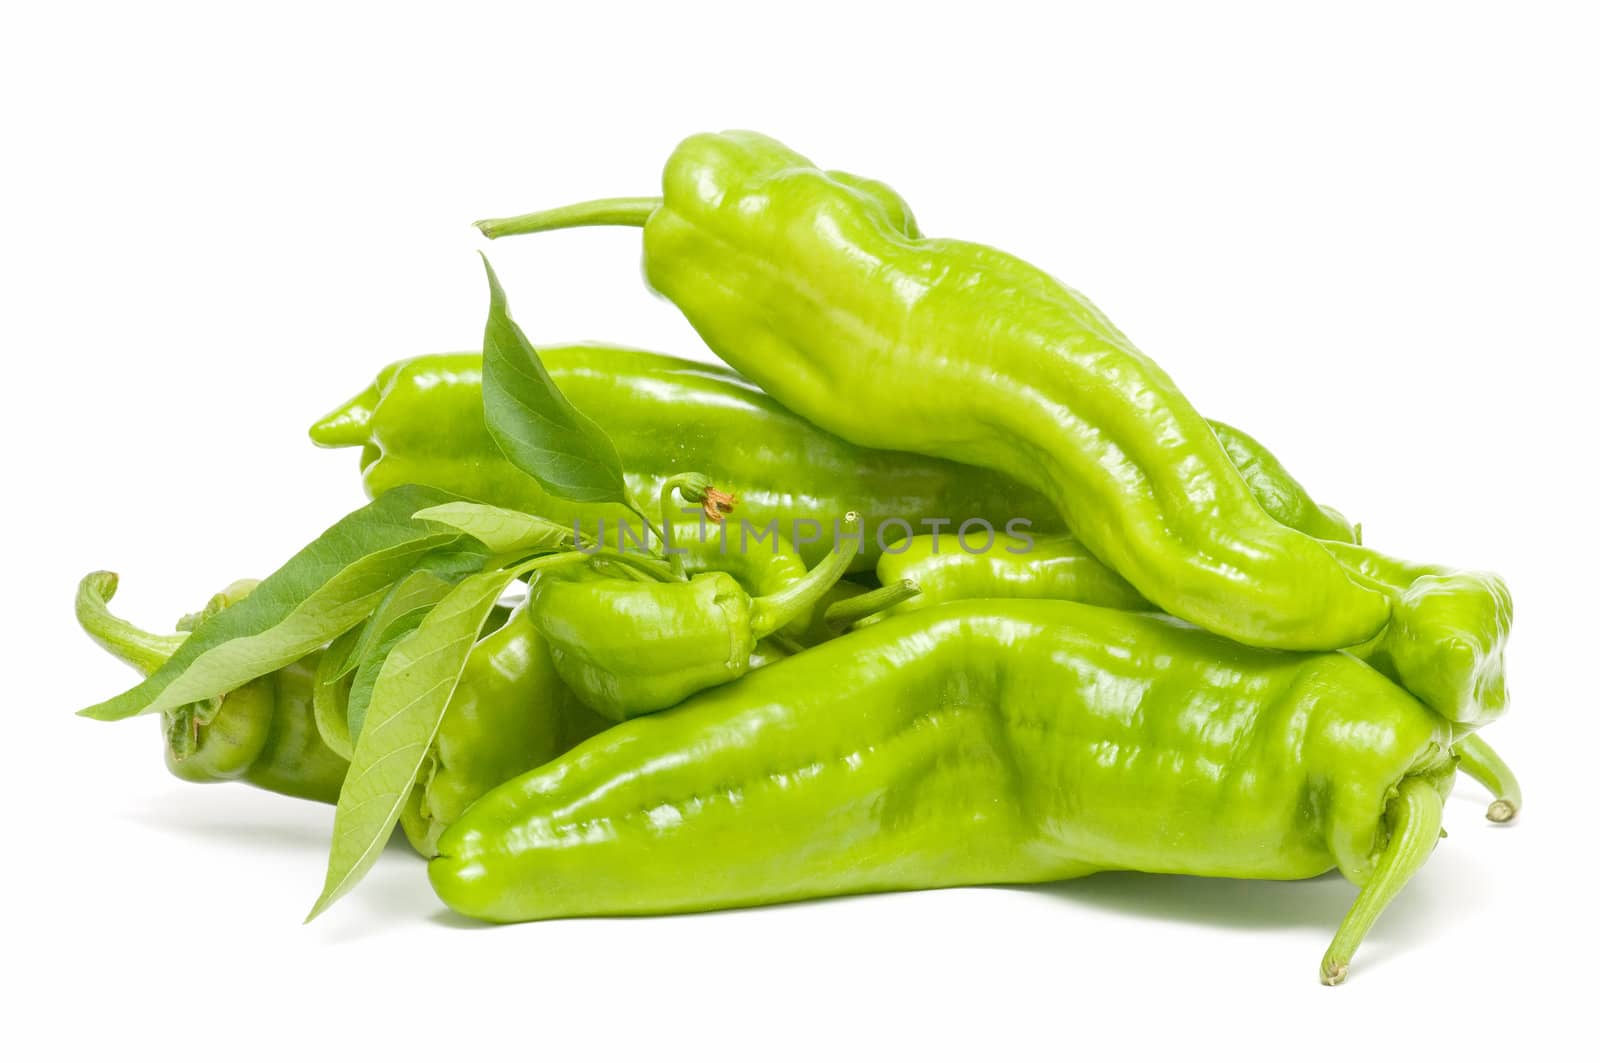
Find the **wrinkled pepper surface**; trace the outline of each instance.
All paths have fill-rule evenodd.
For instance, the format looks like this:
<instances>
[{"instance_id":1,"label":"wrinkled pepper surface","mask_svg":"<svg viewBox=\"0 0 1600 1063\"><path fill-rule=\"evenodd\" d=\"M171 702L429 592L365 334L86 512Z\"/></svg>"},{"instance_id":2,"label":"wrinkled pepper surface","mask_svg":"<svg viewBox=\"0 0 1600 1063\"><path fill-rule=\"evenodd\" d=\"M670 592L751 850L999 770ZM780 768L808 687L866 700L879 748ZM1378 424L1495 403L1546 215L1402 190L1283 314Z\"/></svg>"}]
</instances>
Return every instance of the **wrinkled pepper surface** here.
<instances>
[{"instance_id":1,"label":"wrinkled pepper surface","mask_svg":"<svg viewBox=\"0 0 1600 1063\"><path fill-rule=\"evenodd\" d=\"M1394 619L1379 637L1345 651L1365 660L1452 722L1467 728L1481 726L1504 712L1508 702L1504 657L1512 620L1511 600L1503 582L1493 574L1403 562L1353 544L1329 543L1329 548L1374 588L1392 599ZM980 554L966 553L953 539L916 536L881 556L876 571L881 582L915 580L922 593L891 611L908 612L947 601L986 598L1055 598L1121 609L1151 609L1134 591L1069 534L1038 539L1031 550L1021 552L1022 543L1001 536L994 549Z\"/></svg>"},{"instance_id":2,"label":"wrinkled pepper surface","mask_svg":"<svg viewBox=\"0 0 1600 1063\"><path fill-rule=\"evenodd\" d=\"M981 245L922 237L906 203L881 183L823 170L769 137L740 132L690 137L667 160L660 200L600 201L480 225L489 236L592 224L637 224L644 228L645 272L650 284L678 307L714 352L791 410L857 445L911 451L995 469L1039 490L1086 546L1161 609L1242 643L1292 649L1336 649L1378 637L1389 618L1389 600L1352 576L1318 541L1273 519L1255 498L1218 437L1167 376L1083 296L1020 259Z\"/></svg>"},{"instance_id":3,"label":"wrinkled pepper surface","mask_svg":"<svg viewBox=\"0 0 1600 1063\"><path fill-rule=\"evenodd\" d=\"M1265 879L1305 879L1336 868L1362 889L1322 963L1324 981L1340 981L1366 929L1433 849L1454 771L1450 724L1368 666L1344 654L1294 654L1247 648L1162 617L1047 600L951 604L884 621L695 697L671 711L623 723L483 797L442 839L428 872L441 899L461 913L492 921L696 911L850 893L1073 878L1106 869Z\"/></svg>"},{"instance_id":4,"label":"wrinkled pepper surface","mask_svg":"<svg viewBox=\"0 0 1600 1063\"><path fill-rule=\"evenodd\" d=\"M1344 651L1364 660L1451 722L1473 721L1472 727L1499 714L1507 703L1502 656L1510 622L1510 605L1497 578L1484 574L1418 566L1390 559L1362 547L1340 547L1339 552L1360 564L1376 585L1396 598L1396 620L1377 641ZM951 540L918 535L880 557L876 572L886 584L897 580L914 582L922 592L884 613L891 616L953 601L1001 598L1047 598L1128 610L1151 609L1116 574L1096 560L1070 535L1038 540L1028 552L1012 553L1023 544L1001 540L994 551L971 555ZM1496 795L1487 817L1505 823L1515 816L1522 802L1519 784L1508 766L1479 737L1463 735L1453 745L1463 770ZM1405 626L1428 631L1428 639L1395 639ZM1393 643L1413 658L1397 663Z\"/></svg>"}]
</instances>

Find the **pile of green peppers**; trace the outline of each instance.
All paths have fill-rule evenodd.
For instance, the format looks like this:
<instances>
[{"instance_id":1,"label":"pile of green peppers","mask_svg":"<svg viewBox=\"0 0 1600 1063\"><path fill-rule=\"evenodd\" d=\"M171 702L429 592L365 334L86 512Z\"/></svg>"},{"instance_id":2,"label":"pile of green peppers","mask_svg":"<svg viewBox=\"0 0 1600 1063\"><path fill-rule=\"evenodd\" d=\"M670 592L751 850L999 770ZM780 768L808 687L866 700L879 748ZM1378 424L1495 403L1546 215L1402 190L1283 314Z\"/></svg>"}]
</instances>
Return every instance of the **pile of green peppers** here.
<instances>
[{"instance_id":1,"label":"pile of green peppers","mask_svg":"<svg viewBox=\"0 0 1600 1063\"><path fill-rule=\"evenodd\" d=\"M699 911L853 893L1068 879L1101 870L1298 880L1337 870L1358 888L1319 971L1337 985L1370 926L1433 851L1458 770L1490 790L1489 820L1508 823L1522 806L1518 780L1479 733L1504 711L1511 597L1494 574L1386 557L1246 432L1202 417L1165 373L1084 297L1028 263L983 245L923 237L907 203L881 182L822 168L768 137L744 132L689 137L668 158L660 197L601 200L477 224L489 238L589 225L642 227L646 277L731 369L605 345L534 347L518 327L494 272L482 350L397 361L310 429L316 445L358 448L367 502L263 580L235 583L166 635L143 630L111 612L117 576L95 571L78 588L77 615L87 634L144 675L134 688L83 711L98 720L160 715L169 769L189 782L233 780L337 806L327 879L313 917L354 886L397 825L423 857L437 895L455 911L490 922Z\"/></svg>"}]
</instances>

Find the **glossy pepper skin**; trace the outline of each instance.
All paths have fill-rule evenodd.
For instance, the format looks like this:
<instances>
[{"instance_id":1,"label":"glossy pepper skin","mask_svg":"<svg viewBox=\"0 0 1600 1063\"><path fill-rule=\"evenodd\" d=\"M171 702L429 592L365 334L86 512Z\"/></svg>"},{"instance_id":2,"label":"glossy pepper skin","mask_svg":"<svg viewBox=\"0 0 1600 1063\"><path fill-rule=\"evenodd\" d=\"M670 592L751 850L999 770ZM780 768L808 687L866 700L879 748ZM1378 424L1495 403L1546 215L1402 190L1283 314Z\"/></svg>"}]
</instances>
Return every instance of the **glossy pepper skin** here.
<instances>
[{"instance_id":1,"label":"glossy pepper skin","mask_svg":"<svg viewBox=\"0 0 1600 1063\"><path fill-rule=\"evenodd\" d=\"M1154 607L1070 533L1024 538L1000 534L971 546L957 535L918 535L896 544L879 558L875 574L884 586L910 579L921 593L889 612L907 613L945 602L986 598L1053 598L1118 609L1150 610ZM1212 420L1211 427L1261 506L1277 521L1312 536L1334 542L1354 544L1359 538L1351 524L1334 508L1320 504L1263 444L1237 428Z\"/></svg>"},{"instance_id":2,"label":"glossy pepper skin","mask_svg":"<svg viewBox=\"0 0 1600 1063\"><path fill-rule=\"evenodd\" d=\"M574 579L542 574L532 585L529 613L532 623L548 644L555 670L582 705L611 720L622 720L665 709L700 691L738 678L751 670L759 642L811 610L848 567L858 545L859 521L853 512L842 521L841 537L850 537L803 577L766 596L752 597L730 573L708 570L682 581L660 583L615 579Z\"/></svg>"},{"instance_id":3,"label":"glossy pepper skin","mask_svg":"<svg viewBox=\"0 0 1600 1063\"><path fill-rule=\"evenodd\" d=\"M797 417L731 370L649 352L599 345L541 348L543 360L565 395L605 428L619 449L634 497L654 498L667 478L688 468L705 469L714 481L740 494L739 516L760 529L776 518L782 537L791 535L798 519L823 527L841 510L854 504L866 522L865 549L854 567L866 571L879 552L876 529L893 517L919 530L924 519L984 518L1001 531L1014 516L1045 533L1061 525L1048 503L1034 491L989 470L903 453L856 448ZM612 529L628 514L614 507L586 510L548 495L536 481L507 462L482 425L481 355L462 353L420 356L386 366L372 385L311 428L312 440L324 447L360 446L364 486L372 498L400 484L417 483L567 522L585 513L600 513ZM1239 429L1208 421L1264 508L1281 522L1326 539L1355 542L1350 525L1333 510L1316 505L1266 449ZM736 528L716 539L725 568L741 556L774 554L773 536L742 542ZM827 545L817 537L797 550L801 568L821 560ZM708 556L688 528L681 541L704 560ZM904 533L890 528L886 542Z\"/></svg>"},{"instance_id":4,"label":"glossy pepper skin","mask_svg":"<svg viewBox=\"0 0 1600 1063\"><path fill-rule=\"evenodd\" d=\"M477 799L501 783L551 759L608 724L576 703L558 676L545 643L534 628L525 603L514 610L502 625L482 638L472 649L400 821L408 840L422 856L434 855L439 835Z\"/></svg>"},{"instance_id":5,"label":"glossy pepper skin","mask_svg":"<svg viewBox=\"0 0 1600 1063\"><path fill-rule=\"evenodd\" d=\"M1368 583L1393 601L1393 619L1379 637L1344 651L1367 662L1464 731L1484 725L1502 714L1509 701L1504 659L1512 620L1511 600L1503 582L1491 574L1404 562L1353 544L1330 544L1330 548ZM922 593L888 612L901 614L949 601L989 598L1053 598L1112 608L1146 610L1153 608L1070 535L1037 539L1030 551L1014 553L1023 543L1000 536L992 550L981 554L966 553L949 536L936 543L931 536L915 536L879 558L876 574L884 584L908 578L918 584Z\"/></svg>"},{"instance_id":6,"label":"glossy pepper skin","mask_svg":"<svg viewBox=\"0 0 1600 1063\"><path fill-rule=\"evenodd\" d=\"M776 594L803 581L807 575L806 563L784 535L777 535L759 544L740 544L736 533L730 536L725 522L691 524L675 523L664 516L663 527L670 538L670 550L688 575L721 572L733 577L748 595L758 597ZM803 642L813 625L814 613L824 602L812 604L801 603L792 620L774 635ZM859 567L859 557L851 557L850 568Z\"/></svg>"},{"instance_id":7,"label":"glossy pepper skin","mask_svg":"<svg viewBox=\"0 0 1600 1063\"><path fill-rule=\"evenodd\" d=\"M1333 554L1392 602L1392 621L1375 639L1348 649L1399 682L1422 701L1463 728L1481 727L1503 713L1509 701L1504 660L1513 618L1512 598L1504 581L1492 573L1402 561L1354 544L1329 544Z\"/></svg>"},{"instance_id":8,"label":"glossy pepper skin","mask_svg":"<svg viewBox=\"0 0 1600 1063\"><path fill-rule=\"evenodd\" d=\"M922 237L905 203L884 185L818 169L807 159L759 133L691 136L674 151L665 168L662 199L582 205L480 225L490 235L600 223L643 225L646 279L680 309L713 351L791 410L857 445L913 451L995 469L1039 490L1089 549L1163 610L1243 643L1290 649L1333 649L1373 639L1389 619L1389 600L1351 576L1317 541L1272 519L1254 497L1217 436L1163 372L1082 296L1020 259L981 245Z\"/></svg>"},{"instance_id":9,"label":"glossy pepper skin","mask_svg":"<svg viewBox=\"0 0 1600 1063\"><path fill-rule=\"evenodd\" d=\"M239 781L285 795L328 803L335 803L349 764L322 741L313 716L313 681L319 652L208 702L184 706L163 715L164 749L167 766L176 777L193 782ZM182 644L185 634L152 635L111 614L108 607L119 582L115 573L97 572L82 579L75 607L80 624L103 648L147 675ZM239 581L214 598L208 609L220 609L249 593L254 581Z\"/></svg>"},{"instance_id":10,"label":"glossy pepper skin","mask_svg":"<svg viewBox=\"0 0 1600 1063\"><path fill-rule=\"evenodd\" d=\"M998 474L932 458L853 446L798 417L732 371L663 355L612 347L586 346L540 348L541 358L564 395L603 428L618 448L630 493L635 499L654 500L668 476L695 469L740 497L739 516L752 527L743 544L735 528L731 548L770 550L769 524L786 537L805 539L812 528L827 529L844 510L856 508L863 516L865 548L854 565L869 570L878 550L878 528L888 519L984 517L1002 529L1012 517L1029 519L1041 530L1061 527L1045 499ZM360 446L363 482L372 498L404 483L419 483L570 524L577 517L592 535L596 517L604 519L612 541L622 520L637 529L638 520L619 506L581 506L552 496L503 458L483 423L480 354L423 355L382 369L374 384L327 415L311 428L312 441L327 447ZM805 565L814 565L828 553L828 543L820 537L795 544ZM886 541L906 534L891 524ZM797 520L813 522L795 532Z\"/></svg>"},{"instance_id":11,"label":"glossy pepper skin","mask_svg":"<svg viewBox=\"0 0 1600 1063\"><path fill-rule=\"evenodd\" d=\"M1262 509L1279 523L1319 540L1344 543L1360 543L1360 537L1349 521L1336 509L1318 503L1272 452L1253 437L1233 426L1210 419L1209 424L1222 447Z\"/></svg>"},{"instance_id":12,"label":"glossy pepper skin","mask_svg":"<svg viewBox=\"0 0 1600 1063\"><path fill-rule=\"evenodd\" d=\"M1107 869L1264 879L1305 879L1334 868L1366 889L1325 963L1324 978L1337 981L1362 930L1434 846L1439 806L1453 779L1449 724L1361 662L1342 654L1289 654L1247 648L1163 618L1051 601L955 603L884 621L700 695L671 711L620 725L483 797L444 837L428 872L439 897L458 912L492 921L696 911L850 893L1064 879ZM1421 832L1402 849L1393 843L1398 815Z\"/></svg>"},{"instance_id":13,"label":"glossy pepper skin","mask_svg":"<svg viewBox=\"0 0 1600 1063\"><path fill-rule=\"evenodd\" d=\"M1154 608L1123 579L1099 561L1074 536L1062 535L1025 540L998 534L989 548L980 552L967 552L953 536L914 536L880 556L876 570L879 581L886 586L909 578L921 593L885 613L891 615L921 610L946 602L991 598L1034 598L1059 599L1116 609L1149 610Z\"/></svg>"}]
</instances>

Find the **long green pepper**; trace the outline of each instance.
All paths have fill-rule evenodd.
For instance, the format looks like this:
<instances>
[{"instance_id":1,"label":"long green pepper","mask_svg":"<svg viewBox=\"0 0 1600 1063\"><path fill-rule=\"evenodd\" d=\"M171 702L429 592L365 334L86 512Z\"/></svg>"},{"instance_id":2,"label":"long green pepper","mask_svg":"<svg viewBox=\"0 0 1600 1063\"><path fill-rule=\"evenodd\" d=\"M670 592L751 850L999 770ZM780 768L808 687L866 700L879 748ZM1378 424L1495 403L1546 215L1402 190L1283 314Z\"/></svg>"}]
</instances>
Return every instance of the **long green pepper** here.
<instances>
[{"instance_id":1,"label":"long green pepper","mask_svg":"<svg viewBox=\"0 0 1600 1063\"><path fill-rule=\"evenodd\" d=\"M1432 851L1455 768L1449 724L1367 666L1344 654L1289 654L1243 647L1164 618L1051 601L955 603L884 621L695 697L672 711L628 721L483 797L442 837L428 873L439 896L459 913L494 921L695 911L852 893L1072 878L1107 869L1264 879L1306 879L1335 868L1363 888L1322 963L1323 981L1339 982L1367 928Z\"/></svg>"},{"instance_id":2,"label":"long green pepper","mask_svg":"<svg viewBox=\"0 0 1600 1063\"><path fill-rule=\"evenodd\" d=\"M669 477L694 469L739 497L739 518L760 530L774 523L785 537L802 521L820 534L798 546L803 565L815 565L828 551L820 530L847 508L863 514L865 548L855 567L868 570L880 551L879 536L890 542L924 529L927 520L960 521L979 517L1001 532L1013 518L1042 535L1060 529L1060 521L1042 495L999 473L925 456L853 446L792 413L729 369L643 351L594 344L540 349L541 359L566 397L601 425L618 447L630 492L637 498L656 498ZM319 447L360 447L363 484L371 498L409 482L570 523L576 518L591 535L602 517L613 530L631 515L619 507L581 506L553 496L504 457L483 426L481 355L462 353L418 356L381 369L373 384L318 421L309 434ZM1242 431L1216 421L1207 422L1262 506L1278 521L1322 539L1354 542L1352 527L1336 510L1314 503L1271 453ZM736 527L716 540L726 555L774 552L772 537L742 536Z\"/></svg>"},{"instance_id":3,"label":"long green pepper","mask_svg":"<svg viewBox=\"0 0 1600 1063\"><path fill-rule=\"evenodd\" d=\"M1358 581L1315 540L1272 519L1258 502L1214 432L1165 374L1083 297L1028 263L982 245L923 238L906 204L882 183L819 169L802 156L757 133L691 136L667 160L661 199L602 201L479 224L491 236L594 224L642 225L647 280L680 309L713 351L788 408L854 444L916 452L995 469L1039 490L1087 547L1163 610L1244 643L1290 649L1334 649L1378 637L1389 618L1389 599Z\"/></svg>"},{"instance_id":4,"label":"long green pepper","mask_svg":"<svg viewBox=\"0 0 1600 1063\"><path fill-rule=\"evenodd\" d=\"M1289 512L1265 501L1256 481L1272 482L1281 468L1253 466L1249 437L1230 438L1201 419L1170 379L1084 297L1027 263L984 245L922 237L907 205L882 183L818 168L797 153L757 133L691 136L667 160L661 199L599 201L479 224L489 237L594 224L631 224L643 227L647 280L680 309L714 351L789 408L857 445L894 447L996 469L1040 490L1087 548L1161 609L1246 644L1291 649L1380 648L1404 683L1457 723L1479 727L1501 710L1504 700L1500 647L1509 628L1510 600L1502 582L1487 573L1429 576L1404 590L1370 580L1364 562L1332 551L1319 537L1345 523L1332 511Z\"/></svg>"},{"instance_id":5,"label":"long green pepper","mask_svg":"<svg viewBox=\"0 0 1600 1063\"><path fill-rule=\"evenodd\" d=\"M775 536L803 538L793 544L806 566L816 565L830 550L822 531L848 509L862 514L865 548L853 564L858 571L870 569L880 544L909 534L896 521L984 517L1002 529L1014 517L1045 531L1061 525L1043 497L1002 476L934 458L856 447L810 424L728 369L652 353L599 345L541 348L539 356L564 395L602 427L618 448L631 496L654 501L671 476L695 470L739 497L740 526L729 529L728 552L772 553ZM620 506L573 503L552 495L503 456L484 426L481 355L464 353L423 356L395 363L381 370L373 384L318 421L311 429L311 440L323 447L360 446L363 484L371 498L404 484L421 484L485 502L533 513L597 536L601 519L613 547L624 524L637 529L639 519Z\"/></svg>"}]
</instances>

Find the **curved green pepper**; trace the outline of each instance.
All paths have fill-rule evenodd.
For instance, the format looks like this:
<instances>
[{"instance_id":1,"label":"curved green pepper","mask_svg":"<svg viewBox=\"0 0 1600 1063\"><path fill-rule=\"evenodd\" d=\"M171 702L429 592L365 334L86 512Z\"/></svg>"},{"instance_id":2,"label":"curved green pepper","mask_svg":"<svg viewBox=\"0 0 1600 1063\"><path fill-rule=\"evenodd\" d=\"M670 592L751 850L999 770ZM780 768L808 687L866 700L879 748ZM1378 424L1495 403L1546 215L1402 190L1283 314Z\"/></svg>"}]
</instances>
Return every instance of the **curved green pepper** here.
<instances>
[{"instance_id":1,"label":"curved green pepper","mask_svg":"<svg viewBox=\"0 0 1600 1063\"><path fill-rule=\"evenodd\" d=\"M349 764L322 741L313 717L313 678L320 654L314 654L207 702L182 706L163 715L166 763L173 775L191 782L242 781L273 792L328 803L335 802ZM113 615L108 608L119 582L116 573L96 572L84 577L78 588L75 611L80 625L103 648L148 676L188 637L183 634L166 636L149 633ZM255 581L239 581L214 598L206 609L213 612L247 595Z\"/></svg>"},{"instance_id":2,"label":"curved green pepper","mask_svg":"<svg viewBox=\"0 0 1600 1063\"><path fill-rule=\"evenodd\" d=\"M806 566L817 564L829 551L821 534L841 512L854 507L863 515L865 548L853 564L867 570L879 551L879 535L889 542L911 533L913 524L926 516L948 519L985 518L1001 528L1014 517L1043 530L1061 526L1043 498L1000 475L937 459L852 446L792 413L730 370L657 354L603 346L541 347L540 357L565 396L602 427L616 445L633 498L656 499L666 479L691 468L737 494L747 534L730 529L732 550L770 550L771 531L792 539ZM319 446L361 446L363 484L372 498L405 483L418 483L569 524L577 520L590 536L602 518L613 546L623 525L637 529L638 519L622 507L579 504L556 498L506 460L487 432L482 415L481 356L475 353L424 356L392 364L380 372L374 384L313 425L310 436Z\"/></svg>"},{"instance_id":3,"label":"curved green pepper","mask_svg":"<svg viewBox=\"0 0 1600 1063\"><path fill-rule=\"evenodd\" d=\"M1166 375L1083 297L1022 260L981 245L922 238L904 202L884 186L819 170L804 157L757 133L691 136L667 160L662 200L602 201L481 225L489 236L592 224L642 225L647 280L680 309L713 351L789 408L855 444L913 451L995 469L1039 490L1087 547L1165 611L1249 645L1330 650L1375 638L1389 620L1389 599L1357 580L1315 540L1274 520L1257 501L1215 434Z\"/></svg>"},{"instance_id":4,"label":"curved green pepper","mask_svg":"<svg viewBox=\"0 0 1600 1063\"><path fill-rule=\"evenodd\" d=\"M444 836L428 873L436 891L455 911L493 921L696 911L850 893L1071 878L1104 869L1268 879L1305 879L1335 868L1363 888L1323 962L1323 979L1338 982L1365 930L1432 850L1455 768L1449 724L1363 663L1343 654L1290 654L1247 648L1164 618L1047 600L952 604L884 621L695 697L673 710L622 724L485 796Z\"/></svg>"},{"instance_id":5,"label":"curved green pepper","mask_svg":"<svg viewBox=\"0 0 1600 1063\"><path fill-rule=\"evenodd\" d=\"M608 719L621 720L671 707L698 691L736 679L750 670L758 642L808 613L845 572L856 552L835 546L834 551L803 577L768 595L753 597L726 571L706 571L680 582L656 583L614 579L571 580L556 572L542 574L533 582L529 613L532 623L548 643L555 670L580 702ZM853 511L844 518L840 535L859 547L859 519Z\"/></svg>"}]
</instances>

